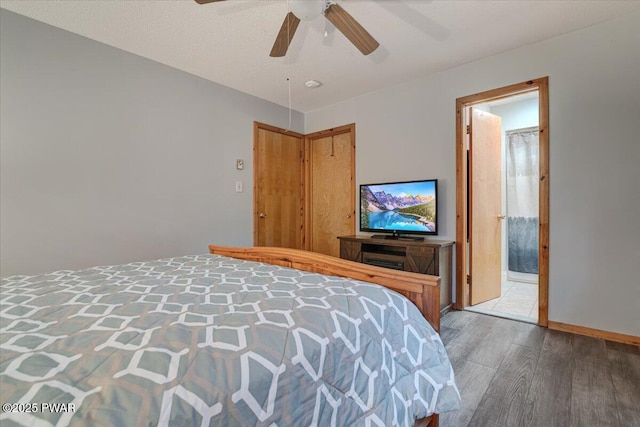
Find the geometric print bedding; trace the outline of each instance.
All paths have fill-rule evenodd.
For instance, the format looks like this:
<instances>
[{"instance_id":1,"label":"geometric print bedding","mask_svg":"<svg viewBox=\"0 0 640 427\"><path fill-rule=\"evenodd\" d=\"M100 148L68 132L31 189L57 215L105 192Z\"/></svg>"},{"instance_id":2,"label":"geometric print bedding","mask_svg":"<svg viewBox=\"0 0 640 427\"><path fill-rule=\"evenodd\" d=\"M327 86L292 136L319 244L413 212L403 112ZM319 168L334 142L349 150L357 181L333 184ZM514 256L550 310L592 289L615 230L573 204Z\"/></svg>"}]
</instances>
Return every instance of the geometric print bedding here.
<instances>
[{"instance_id":1,"label":"geometric print bedding","mask_svg":"<svg viewBox=\"0 0 640 427\"><path fill-rule=\"evenodd\" d=\"M395 292L374 284L215 255L200 255L31 276L13 276L2 280L0 298L0 396L3 406L0 422L3 426L294 426L411 426L416 418L457 409L460 397L442 341L413 304Z\"/></svg>"}]
</instances>

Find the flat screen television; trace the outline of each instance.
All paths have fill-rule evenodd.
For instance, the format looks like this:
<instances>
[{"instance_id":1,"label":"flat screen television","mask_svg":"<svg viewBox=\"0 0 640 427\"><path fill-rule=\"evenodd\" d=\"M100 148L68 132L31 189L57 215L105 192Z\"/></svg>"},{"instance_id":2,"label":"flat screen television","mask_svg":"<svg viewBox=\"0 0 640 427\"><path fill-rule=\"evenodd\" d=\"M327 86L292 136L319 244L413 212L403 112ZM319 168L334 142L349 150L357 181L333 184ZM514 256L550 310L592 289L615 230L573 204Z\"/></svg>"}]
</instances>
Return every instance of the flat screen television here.
<instances>
[{"instance_id":1,"label":"flat screen television","mask_svg":"<svg viewBox=\"0 0 640 427\"><path fill-rule=\"evenodd\" d=\"M437 235L437 179L360 185L360 231L369 232L380 232L389 234L372 236L376 238L409 238L413 235ZM416 239L423 239L417 236Z\"/></svg>"}]
</instances>

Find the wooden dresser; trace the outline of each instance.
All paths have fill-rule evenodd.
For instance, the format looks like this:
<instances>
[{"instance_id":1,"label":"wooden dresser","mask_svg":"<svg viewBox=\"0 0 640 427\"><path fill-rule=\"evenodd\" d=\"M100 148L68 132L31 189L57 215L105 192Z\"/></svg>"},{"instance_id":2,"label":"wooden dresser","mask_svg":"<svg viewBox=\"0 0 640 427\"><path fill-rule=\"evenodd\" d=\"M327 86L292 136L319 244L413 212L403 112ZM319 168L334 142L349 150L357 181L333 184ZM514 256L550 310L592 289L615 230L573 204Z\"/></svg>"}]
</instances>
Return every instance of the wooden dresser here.
<instances>
[{"instance_id":1,"label":"wooden dresser","mask_svg":"<svg viewBox=\"0 0 640 427\"><path fill-rule=\"evenodd\" d=\"M393 239L372 238L368 236L339 236L340 244L340 257L347 260L399 270L439 276L441 280L440 291L440 307L442 315L448 311L452 304L452 254L454 241L432 240L428 239L417 241L403 238Z\"/></svg>"}]
</instances>

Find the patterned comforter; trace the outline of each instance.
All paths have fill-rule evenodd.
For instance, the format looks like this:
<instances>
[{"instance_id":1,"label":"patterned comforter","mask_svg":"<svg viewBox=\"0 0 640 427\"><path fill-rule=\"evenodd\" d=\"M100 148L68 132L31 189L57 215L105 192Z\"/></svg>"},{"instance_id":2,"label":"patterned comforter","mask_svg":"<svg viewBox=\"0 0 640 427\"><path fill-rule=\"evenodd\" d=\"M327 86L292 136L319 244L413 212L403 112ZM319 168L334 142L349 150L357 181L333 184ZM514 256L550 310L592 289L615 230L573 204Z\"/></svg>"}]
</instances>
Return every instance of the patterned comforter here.
<instances>
[{"instance_id":1,"label":"patterned comforter","mask_svg":"<svg viewBox=\"0 0 640 427\"><path fill-rule=\"evenodd\" d=\"M460 401L452 369L439 336L407 299L378 285L213 255L201 255L33 276L14 276L2 280L0 299L0 398L4 404L0 419L1 425L70 426L299 426L320 425L411 426L416 418L457 409Z\"/></svg>"}]
</instances>

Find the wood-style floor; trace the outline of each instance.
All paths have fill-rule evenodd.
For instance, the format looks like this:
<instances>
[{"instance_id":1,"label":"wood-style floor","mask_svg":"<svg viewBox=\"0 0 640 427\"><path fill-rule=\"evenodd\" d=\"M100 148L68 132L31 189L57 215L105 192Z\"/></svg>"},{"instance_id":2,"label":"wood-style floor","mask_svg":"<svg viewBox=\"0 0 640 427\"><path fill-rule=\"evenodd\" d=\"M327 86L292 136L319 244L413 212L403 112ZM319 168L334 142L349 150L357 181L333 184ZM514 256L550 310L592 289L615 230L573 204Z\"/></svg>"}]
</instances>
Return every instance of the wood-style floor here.
<instances>
[{"instance_id":1,"label":"wood-style floor","mask_svg":"<svg viewBox=\"0 0 640 427\"><path fill-rule=\"evenodd\" d=\"M440 415L441 427L520 426L640 426L640 348L633 346L545 329L531 324L464 311L454 311L442 317L441 335L453 365L463 405L459 411Z\"/></svg>"}]
</instances>

